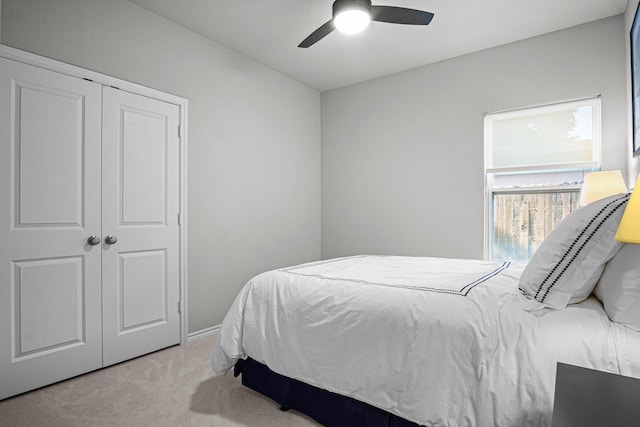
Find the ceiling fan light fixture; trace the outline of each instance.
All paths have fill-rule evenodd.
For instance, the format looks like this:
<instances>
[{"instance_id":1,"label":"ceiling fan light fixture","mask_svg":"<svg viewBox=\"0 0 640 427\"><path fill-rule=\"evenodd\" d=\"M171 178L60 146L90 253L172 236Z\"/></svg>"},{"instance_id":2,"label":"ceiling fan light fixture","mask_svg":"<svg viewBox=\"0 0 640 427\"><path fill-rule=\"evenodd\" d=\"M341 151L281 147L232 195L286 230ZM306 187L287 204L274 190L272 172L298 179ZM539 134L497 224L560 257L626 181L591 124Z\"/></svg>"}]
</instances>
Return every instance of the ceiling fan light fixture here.
<instances>
[{"instance_id":1,"label":"ceiling fan light fixture","mask_svg":"<svg viewBox=\"0 0 640 427\"><path fill-rule=\"evenodd\" d=\"M370 0L363 1L361 0L352 0L348 1L338 0L333 4L333 21L336 28L339 31L346 34L357 34L367 28L371 20L370 9L371 11L371 4Z\"/></svg>"},{"instance_id":2,"label":"ceiling fan light fixture","mask_svg":"<svg viewBox=\"0 0 640 427\"><path fill-rule=\"evenodd\" d=\"M361 32L368 27L370 20L369 14L365 11L357 9L349 9L351 10L346 10L337 15L334 21L337 30L345 34L356 34Z\"/></svg>"},{"instance_id":3,"label":"ceiling fan light fixture","mask_svg":"<svg viewBox=\"0 0 640 427\"><path fill-rule=\"evenodd\" d=\"M314 31L301 42L298 46L300 48L308 48L324 38L337 29L341 32L349 34L355 34L362 31L369 25L370 21L382 22L395 24L418 25L428 25L434 17L433 13L420 10L390 6L371 6L371 0L335 0L332 9L332 19L326 22Z\"/></svg>"}]
</instances>

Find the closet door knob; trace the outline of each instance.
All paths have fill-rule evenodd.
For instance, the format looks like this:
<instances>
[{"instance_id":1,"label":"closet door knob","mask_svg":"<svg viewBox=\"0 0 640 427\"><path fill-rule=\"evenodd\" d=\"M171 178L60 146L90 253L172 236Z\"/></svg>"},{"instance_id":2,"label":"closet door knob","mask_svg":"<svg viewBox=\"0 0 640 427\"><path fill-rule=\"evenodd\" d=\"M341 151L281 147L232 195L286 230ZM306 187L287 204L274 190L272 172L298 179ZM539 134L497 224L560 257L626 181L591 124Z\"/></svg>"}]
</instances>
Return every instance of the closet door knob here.
<instances>
[{"instance_id":1,"label":"closet door knob","mask_svg":"<svg viewBox=\"0 0 640 427\"><path fill-rule=\"evenodd\" d=\"M105 237L105 243L111 245L115 244L117 241L117 240L116 236L110 235L109 235Z\"/></svg>"},{"instance_id":2,"label":"closet door knob","mask_svg":"<svg viewBox=\"0 0 640 427\"><path fill-rule=\"evenodd\" d=\"M101 239L98 237L94 235L92 235L87 239L87 243L92 246L98 245L100 243Z\"/></svg>"}]
</instances>

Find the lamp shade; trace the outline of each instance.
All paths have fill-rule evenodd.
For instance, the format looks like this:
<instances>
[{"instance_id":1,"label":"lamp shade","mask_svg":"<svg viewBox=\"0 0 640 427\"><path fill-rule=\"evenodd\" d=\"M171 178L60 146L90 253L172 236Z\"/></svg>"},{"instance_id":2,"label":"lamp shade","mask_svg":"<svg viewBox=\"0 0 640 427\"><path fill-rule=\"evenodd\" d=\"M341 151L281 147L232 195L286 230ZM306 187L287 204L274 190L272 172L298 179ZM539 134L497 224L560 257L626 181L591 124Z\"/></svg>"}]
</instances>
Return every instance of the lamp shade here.
<instances>
[{"instance_id":1,"label":"lamp shade","mask_svg":"<svg viewBox=\"0 0 640 427\"><path fill-rule=\"evenodd\" d=\"M625 193L628 191L620 170L612 170L610 171L599 171L586 174L584 180L580 197L580 205L584 206L594 201L616 194Z\"/></svg>"},{"instance_id":2,"label":"lamp shade","mask_svg":"<svg viewBox=\"0 0 640 427\"><path fill-rule=\"evenodd\" d=\"M628 202L616 234L615 239L621 242L625 243L640 244L640 175L637 180L633 191Z\"/></svg>"}]
</instances>

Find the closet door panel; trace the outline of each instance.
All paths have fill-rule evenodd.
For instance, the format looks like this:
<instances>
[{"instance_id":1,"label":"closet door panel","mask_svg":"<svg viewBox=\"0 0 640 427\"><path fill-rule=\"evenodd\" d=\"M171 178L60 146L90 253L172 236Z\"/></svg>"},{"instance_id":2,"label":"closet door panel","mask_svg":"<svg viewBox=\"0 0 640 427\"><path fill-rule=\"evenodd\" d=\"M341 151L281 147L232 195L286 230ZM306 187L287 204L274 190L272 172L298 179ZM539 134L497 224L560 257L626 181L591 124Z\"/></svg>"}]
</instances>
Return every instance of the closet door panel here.
<instances>
[{"instance_id":1,"label":"closet door panel","mask_svg":"<svg viewBox=\"0 0 640 427\"><path fill-rule=\"evenodd\" d=\"M14 262L14 274L13 283L15 320L16 324L16 357L24 357L36 353L70 347L83 343L85 329L83 320L84 314L82 302L84 294L83 271L83 257L70 257L65 259L55 259L33 260ZM53 318L54 322L49 321Z\"/></svg>"},{"instance_id":2,"label":"closet door panel","mask_svg":"<svg viewBox=\"0 0 640 427\"><path fill-rule=\"evenodd\" d=\"M101 87L96 84L5 59L0 58L0 201L0 301L0 362L0 399L9 396L99 368L102 364L100 247L87 244L88 236L101 234Z\"/></svg>"},{"instance_id":3,"label":"closet door panel","mask_svg":"<svg viewBox=\"0 0 640 427\"><path fill-rule=\"evenodd\" d=\"M83 163L81 159L83 151L83 95L61 91L53 88L33 85L26 82L19 82L14 85L16 99L14 127L19 143L15 144L16 194L17 225L21 227L64 226L81 227L83 223Z\"/></svg>"},{"instance_id":4,"label":"closet door panel","mask_svg":"<svg viewBox=\"0 0 640 427\"><path fill-rule=\"evenodd\" d=\"M179 298L179 232L178 223L179 201L179 139L178 134L179 108L174 105L137 95L105 87L103 91L103 232L105 238L103 257L103 356L105 366L178 343L180 339ZM108 244L106 235L116 236L117 242Z\"/></svg>"}]
</instances>

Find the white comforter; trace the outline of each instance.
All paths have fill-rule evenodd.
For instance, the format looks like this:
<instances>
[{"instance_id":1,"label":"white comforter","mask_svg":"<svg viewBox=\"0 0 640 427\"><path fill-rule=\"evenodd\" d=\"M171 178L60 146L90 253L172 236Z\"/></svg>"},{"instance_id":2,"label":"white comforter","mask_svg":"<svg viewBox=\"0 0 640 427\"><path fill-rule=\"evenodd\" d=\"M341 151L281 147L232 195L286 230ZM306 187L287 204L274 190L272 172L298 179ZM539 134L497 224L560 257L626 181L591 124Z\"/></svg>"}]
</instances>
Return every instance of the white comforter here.
<instances>
[{"instance_id":1,"label":"white comforter","mask_svg":"<svg viewBox=\"0 0 640 427\"><path fill-rule=\"evenodd\" d=\"M600 303L593 297L559 311L528 312L516 286L523 267L508 263L430 258L384 256L358 256L323 261L264 273L251 280L238 295L221 326L219 340L212 352L212 369L219 374L227 372L239 358L251 357L278 373L339 394L350 396L422 425L431 426L546 426L551 424L556 363L563 362L617 373L632 374L625 328L609 321Z\"/></svg>"}]
</instances>

